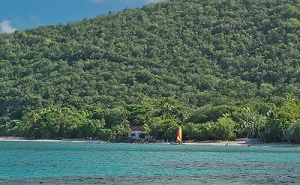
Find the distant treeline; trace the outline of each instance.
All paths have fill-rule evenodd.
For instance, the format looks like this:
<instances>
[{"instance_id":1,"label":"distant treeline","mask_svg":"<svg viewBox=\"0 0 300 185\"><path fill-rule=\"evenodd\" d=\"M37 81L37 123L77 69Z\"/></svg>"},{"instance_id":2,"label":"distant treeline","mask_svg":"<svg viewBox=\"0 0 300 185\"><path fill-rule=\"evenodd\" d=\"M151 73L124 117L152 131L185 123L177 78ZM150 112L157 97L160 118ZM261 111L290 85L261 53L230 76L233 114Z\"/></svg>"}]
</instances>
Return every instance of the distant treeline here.
<instances>
[{"instance_id":1,"label":"distant treeline","mask_svg":"<svg viewBox=\"0 0 300 185\"><path fill-rule=\"evenodd\" d=\"M113 141L120 140L124 140L130 132L130 126L135 125L143 125L142 130L150 134L153 138L157 139L174 140L179 125L183 125L183 134L184 140L231 140L242 137L253 138L260 138L267 142L278 142L283 141L296 142L300 143L300 101L290 96L281 107L273 107L273 109L265 111L264 106L258 107L260 111L250 107L221 105L217 106L206 105L206 106L193 110L173 104L167 99L161 99L160 102L153 103L133 104L112 108L100 108L96 106L89 106L84 109L78 110L74 107L51 107L26 113L21 120L12 120L4 124L0 128L0 135L15 136L20 136L32 139L85 138L94 138Z\"/></svg>"}]
</instances>

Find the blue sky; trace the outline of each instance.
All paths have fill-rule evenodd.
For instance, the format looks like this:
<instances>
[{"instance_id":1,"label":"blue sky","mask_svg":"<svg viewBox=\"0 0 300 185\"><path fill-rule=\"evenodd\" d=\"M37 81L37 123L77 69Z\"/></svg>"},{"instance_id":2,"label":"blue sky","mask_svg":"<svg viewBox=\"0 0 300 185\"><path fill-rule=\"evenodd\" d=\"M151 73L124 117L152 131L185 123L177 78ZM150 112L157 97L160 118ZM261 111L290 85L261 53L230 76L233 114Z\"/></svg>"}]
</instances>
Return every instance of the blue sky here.
<instances>
[{"instance_id":1,"label":"blue sky","mask_svg":"<svg viewBox=\"0 0 300 185\"><path fill-rule=\"evenodd\" d=\"M65 24L65 23L84 20L82 19L86 18L93 18L99 15L106 14L110 11L117 12L126 8L134 8L141 7L150 3L156 3L165 0L0 0L0 33L10 33L16 30L22 30L39 27L40 26L55 25L61 23Z\"/></svg>"}]
</instances>

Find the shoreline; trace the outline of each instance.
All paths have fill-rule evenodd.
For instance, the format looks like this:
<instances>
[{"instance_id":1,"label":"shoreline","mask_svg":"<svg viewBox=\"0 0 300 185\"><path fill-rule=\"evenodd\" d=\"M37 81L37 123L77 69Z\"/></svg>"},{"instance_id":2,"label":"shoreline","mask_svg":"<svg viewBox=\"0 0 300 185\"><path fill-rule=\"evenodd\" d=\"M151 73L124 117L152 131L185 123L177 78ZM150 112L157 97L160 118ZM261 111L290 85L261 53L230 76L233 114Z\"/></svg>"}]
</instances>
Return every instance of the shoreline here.
<instances>
[{"instance_id":1,"label":"shoreline","mask_svg":"<svg viewBox=\"0 0 300 185\"><path fill-rule=\"evenodd\" d=\"M55 139L57 140L53 139L28 139L21 137L0 137L0 142L3 141L16 141L33 142L94 142L103 143L107 141L96 140L88 139L75 138L77 139Z\"/></svg>"},{"instance_id":2,"label":"shoreline","mask_svg":"<svg viewBox=\"0 0 300 185\"><path fill-rule=\"evenodd\" d=\"M283 142L263 143L265 142L255 142L237 141L198 141L200 142L188 143L182 143L185 145L192 145L209 146L240 146L249 147L253 146L270 147L300 147L300 145L299 144L295 144Z\"/></svg>"},{"instance_id":3,"label":"shoreline","mask_svg":"<svg viewBox=\"0 0 300 185\"><path fill-rule=\"evenodd\" d=\"M183 142L183 145L189 145L194 146L192 145L199 146L242 146L246 147L255 146L259 146L278 147L300 147L300 144L296 144L283 142L263 143L265 142L248 142L243 140L241 141L235 141L215 140L211 140L207 141L189 142ZM0 142L3 141L14 141L35 142L87 142L106 143L110 143L107 141L89 139L83 139L79 138L75 139L60 139L54 140L56 139L28 139L20 137L0 137ZM170 144L167 142L159 142L157 143L150 143L153 144Z\"/></svg>"}]
</instances>

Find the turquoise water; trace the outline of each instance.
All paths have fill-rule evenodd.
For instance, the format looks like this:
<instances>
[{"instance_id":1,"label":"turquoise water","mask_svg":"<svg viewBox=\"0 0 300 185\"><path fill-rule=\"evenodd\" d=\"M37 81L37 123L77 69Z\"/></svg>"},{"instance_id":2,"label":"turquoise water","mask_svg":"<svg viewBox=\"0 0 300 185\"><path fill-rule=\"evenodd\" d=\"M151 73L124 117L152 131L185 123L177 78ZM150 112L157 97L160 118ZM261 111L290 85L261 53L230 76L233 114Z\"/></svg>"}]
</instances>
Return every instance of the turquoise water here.
<instances>
[{"instance_id":1,"label":"turquoise water","mask_svg":"<svg viewBox=\"0 0 300 185\"><path fill-rule=\"evenodd\" d=\"M266 147L222 146L204 146L149 144L121 144L86 142L42 142L2 141L0 145L0 184L37 184L37 182L47 184L96 184L100 183L113 184L153 184L171 184L180 180L181 184L220 184L300 184L300 147Z\"/></svg>"}]
</instances>

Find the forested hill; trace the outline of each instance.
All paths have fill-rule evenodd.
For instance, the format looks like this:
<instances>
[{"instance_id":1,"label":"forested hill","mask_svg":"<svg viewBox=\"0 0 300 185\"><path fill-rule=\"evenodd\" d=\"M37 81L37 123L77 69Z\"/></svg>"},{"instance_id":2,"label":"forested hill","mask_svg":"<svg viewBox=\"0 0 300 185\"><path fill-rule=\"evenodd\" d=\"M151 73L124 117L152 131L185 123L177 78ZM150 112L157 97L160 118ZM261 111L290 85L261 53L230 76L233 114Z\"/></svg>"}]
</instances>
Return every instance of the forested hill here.
<instances>
[{"instance_id":1,"label":"forested hill","mask_svg":"<svg viewBox=\"0 0 300 185\"><path fill-rule=\"evenodd\" d=\"M91 135L89 129L80 135L78 131L85 124L89 124L91 128L111 129L115 126L134 125L146 124L154 134L154 123L178 124L194 126L217 122L218 118L231 119L235 124L235 136L244 136L250 133L249 129L238 132L238 125L249 123L238 116L238 111L257 116L267 116L273 110L273 118L279 119L283 122L297 120L300 116L297 111L282 111L285 105L288 109L299 110L300 86L300 19L300 0L170 0L136 9L127 9L120 12L100 16L94 19L86 19L80 22L43 27L7 34L0 34L0 115L3 133L39 137L70 137ZM259 123L252 127L251 134L258 136ZM167 133L158 133L156 137L166 137ZM43 131L46 127L54 130ZM262 133L266 126L261 126ZM188 139L193 136L184 136Z\"/></svg>"}]
</instances>

